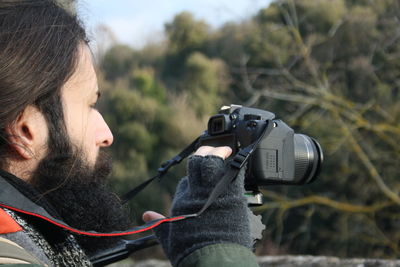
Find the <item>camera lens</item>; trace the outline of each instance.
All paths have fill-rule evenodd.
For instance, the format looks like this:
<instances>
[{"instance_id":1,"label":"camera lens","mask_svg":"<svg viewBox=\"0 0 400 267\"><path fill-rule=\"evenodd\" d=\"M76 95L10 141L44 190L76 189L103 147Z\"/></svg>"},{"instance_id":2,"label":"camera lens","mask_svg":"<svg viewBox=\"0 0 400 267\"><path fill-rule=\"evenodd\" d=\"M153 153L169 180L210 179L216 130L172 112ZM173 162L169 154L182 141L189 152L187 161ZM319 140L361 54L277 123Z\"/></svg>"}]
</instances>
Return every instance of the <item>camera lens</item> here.
<instances>
[{"instance_id":1,"label":"camera lens","mask_svg":"<svg viewBox=\"0 0 400 267\"><path fill-rule=\"evenodd\" d=\"M302 184L310 183L315 180L318 175L320 171L323 160L323 154L322 149L318 142L312 138L302 134L295 134L294 137L295 166L295 180Z\"/></svg>"}]
</instances>

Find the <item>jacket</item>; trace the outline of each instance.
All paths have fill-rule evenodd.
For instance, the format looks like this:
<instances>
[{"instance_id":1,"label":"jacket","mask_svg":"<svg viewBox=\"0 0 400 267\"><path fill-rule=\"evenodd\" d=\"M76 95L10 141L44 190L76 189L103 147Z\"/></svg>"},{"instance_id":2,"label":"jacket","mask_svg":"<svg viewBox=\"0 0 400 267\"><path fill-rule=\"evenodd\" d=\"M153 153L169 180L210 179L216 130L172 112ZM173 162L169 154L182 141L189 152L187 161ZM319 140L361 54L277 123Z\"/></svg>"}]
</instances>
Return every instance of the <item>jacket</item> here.
<instances>
[{"instance_id":1,"label":"jacket","mask_svg":"<svg viewBox=\"0 0 400 267\"><path fill-rule=\"evenodd\" d=\"M48 266L91 266L90 261L75 239L73 235L43 220L6 208L5 205L11 203L18 208L27 208L33 204L26 195L28 190L18 186L18 178L4 172L0 172L0 203L2 206L0 209L0 264L16 262L26 262ZM24 191L24 195L21 191Z\"/></svg>"},{"instance_id":2,"label":"jacket","mask_svg":"<svg viewBox=\"0 0 400 267\"><path fill-rule=\"evenodd\" d=\"M90 261L76 241L73 235L45 221L5 208L2 204L9 203L11 197L21 206L29 206L29 200L12 183L12 176L6 173L0 172L0 218L0 264L6 264L4 266L16 266L24 262L24 266L91 266ZM224 243L206 246L196 250L187 256L179 263L179 267L184 267L195 266L199 267L208 266L229 267L250 266L258 266L256 259L248 248L235 244Z\"/></svg>"}]
</instances>

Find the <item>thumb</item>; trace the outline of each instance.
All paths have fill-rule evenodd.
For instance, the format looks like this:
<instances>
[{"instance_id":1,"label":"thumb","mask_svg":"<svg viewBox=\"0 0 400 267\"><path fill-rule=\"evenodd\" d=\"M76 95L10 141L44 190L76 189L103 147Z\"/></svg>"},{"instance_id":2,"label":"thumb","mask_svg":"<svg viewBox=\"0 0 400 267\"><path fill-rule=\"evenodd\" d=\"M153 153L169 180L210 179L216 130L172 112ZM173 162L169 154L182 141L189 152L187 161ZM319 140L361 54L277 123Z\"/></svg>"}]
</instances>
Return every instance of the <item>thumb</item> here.
<instances>
[{"instance_id":1,"label":"thumb","mask_svg":"<svg viewBox=\"0 0 400 267\"><path fill-rule=\"evenodd\" d=\"M142 217L143 221L147 223L148 222L153 220L162 219L166 217L156 212L152 211L146 211L143 215Z\"/></svg>"}]
</instances>

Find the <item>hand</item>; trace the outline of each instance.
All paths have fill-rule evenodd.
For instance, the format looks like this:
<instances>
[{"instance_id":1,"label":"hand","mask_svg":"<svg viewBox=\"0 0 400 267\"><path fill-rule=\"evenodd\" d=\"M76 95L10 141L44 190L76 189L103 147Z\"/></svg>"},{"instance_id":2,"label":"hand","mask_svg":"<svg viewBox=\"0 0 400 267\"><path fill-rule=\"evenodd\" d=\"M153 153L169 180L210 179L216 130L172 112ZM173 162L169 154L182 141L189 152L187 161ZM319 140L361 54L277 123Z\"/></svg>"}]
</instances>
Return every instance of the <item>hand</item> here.
<instances>
[{"instance_id":1,"label":"hand","mask_svg":"<svg viewBox=\"0 0 400 267\"><path fill-rule=\"evenodd\" d=\"M232 151L232 149L228 146L215 147L209 146L202 146L197 149L197 150L194 154L194 155L203 156L212 155L220 157L225 160L227 158L231 155Z\"/></svg>"},{"instance_id":2,"label":"hand","mask_svg":"<svg viewBox=\"0 0 400 267\"><path fill-rule=\"evenodd\" d=\"M166 217L165 216L156 212L152 211L148 211L144 212L144 213L142 217L143 221L147 223L148 222L154 220L162 219Z\"/></svg>"},{"instance_id":3,"label":"hand","mask_svg":"<svg viewBox=\"0 0 400 267\"><path fill-rule=\"evenodd\" d=\"M220 157L224 159L228 158L231 154L232 153L232 149L228 146L215 147L209 146L202 146L197 149L197 150L194 154L194 155L203 156L211 155ZM148 222L154 220L161 219L165 218L165 216L156 212L152 211L146 211L143 215L142 217L143 221L147 223Z\"/></svg>"},{"instance_id":4,"label":"hand","mask_svg":"<svg viewBox=\"0 0 400 267\"><path fill-rule=\"evenodd\" d=\"M155 229L155 233L171 263L175 266L185 257L196 250L209 245L224 243L232 243L244 247L251 248L252 242L250 234L250 228L248 214L247 200L244 195L244 180L245 168L243 168L238 175L226 188L225 192L219 195L207 209L200 216L167 224L162 224ZM233 152L230 147L218 147L202 146L194 154L188 158L187 166L188 170L188 175L181 180L177 187L171 209L171 216L177 216L185 214L193 214L199 211L203 207L212 191L224 175L227 167L224 160ZM163 218L161 214L150 212L146 212L143 217L145 221Z\"/></svg>"}]
</instances>

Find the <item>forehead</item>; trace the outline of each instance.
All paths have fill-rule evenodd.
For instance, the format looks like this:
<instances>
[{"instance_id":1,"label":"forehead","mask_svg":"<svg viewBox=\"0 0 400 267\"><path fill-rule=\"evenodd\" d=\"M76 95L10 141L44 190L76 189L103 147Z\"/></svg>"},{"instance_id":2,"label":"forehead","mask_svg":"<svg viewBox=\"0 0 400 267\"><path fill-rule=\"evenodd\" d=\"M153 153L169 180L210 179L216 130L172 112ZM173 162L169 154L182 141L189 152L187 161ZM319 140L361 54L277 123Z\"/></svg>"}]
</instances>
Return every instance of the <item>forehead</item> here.
<instances>
[{"instance_id":1,"label":"forehead","mask_svg":"<svg viewBox=\"0 0 400 267\"><path fill-rule=\"evenodd\" d=\"M97 79L90 50L87 45L79 45L79 47L77 63L75 71L64 85L62 91L63 96L73 96L83 98L89 97L97 92Z\"/></svg>"}]
</instances>

